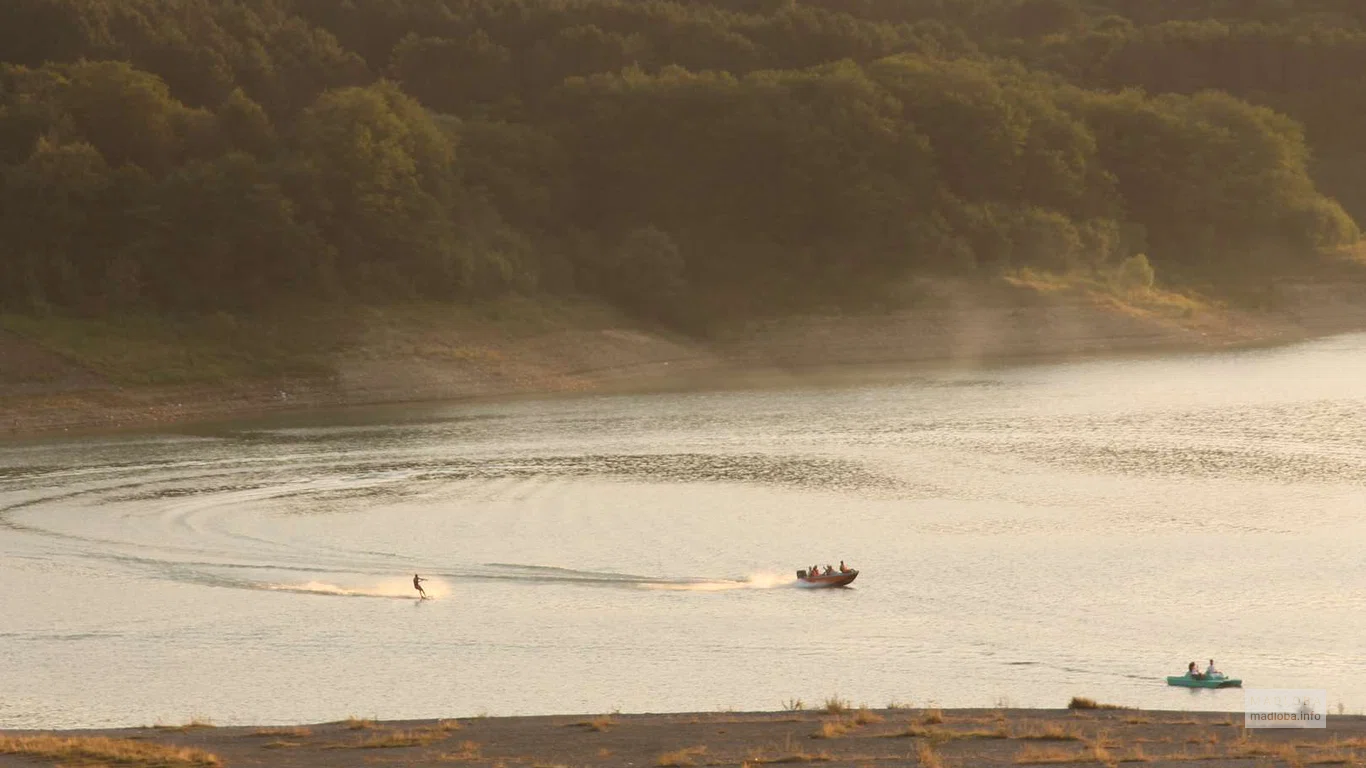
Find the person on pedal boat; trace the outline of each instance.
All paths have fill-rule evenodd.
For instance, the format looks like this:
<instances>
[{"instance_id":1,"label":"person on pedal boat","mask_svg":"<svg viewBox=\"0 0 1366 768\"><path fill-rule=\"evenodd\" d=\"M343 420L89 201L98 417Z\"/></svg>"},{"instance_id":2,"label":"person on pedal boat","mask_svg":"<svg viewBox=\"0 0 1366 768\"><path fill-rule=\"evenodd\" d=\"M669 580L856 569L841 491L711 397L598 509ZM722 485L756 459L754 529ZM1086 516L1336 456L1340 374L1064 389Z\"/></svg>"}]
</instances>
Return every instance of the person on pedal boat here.
<instances>
[{"instance_id":1,"label":"person on pedal boat","mask_svg":"<svg viewBox=\"0 0 1366 768\"><path fill-rule=\"evenodd\" d=\"M1213 659L1209 659L1209 664L1204 674L1205 677L1210 678L1224 676L1215 667Z\"/></svg>"},{"instance_id":2,"label":"person on pedal boat","mask_svg":"<svg viewBox=\"0 0 1366 768\"><path fill-rule=\"evenodd\" d=\"M1188 666L1187 675L1193 679L1202 679L1206 676L1199 671L1194 661L1191 661Z\"/></svg>"}]
</instances>

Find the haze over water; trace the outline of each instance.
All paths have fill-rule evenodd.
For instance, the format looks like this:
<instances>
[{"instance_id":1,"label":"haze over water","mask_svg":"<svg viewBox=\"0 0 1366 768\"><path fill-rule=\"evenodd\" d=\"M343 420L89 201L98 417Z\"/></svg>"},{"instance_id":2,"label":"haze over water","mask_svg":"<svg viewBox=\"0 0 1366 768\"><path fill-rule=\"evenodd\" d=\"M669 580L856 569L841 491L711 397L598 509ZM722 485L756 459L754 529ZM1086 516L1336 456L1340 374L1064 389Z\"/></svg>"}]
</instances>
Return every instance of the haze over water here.
<instances>
[{"instance_id":1,"label":"haze over water","mask_svg":"<svg viewBox=\"0 0 1366 768\"><path fill-rule=\"evenodd\" d=\"M1242 692L1168 689L1161 678L1209 658L1250 687L1327 688L1330 705L1366 709L1366 336L1349 336L1282 349L961 371L880 374L873 381L773 391L699 393L404 408L151 434L0 444L0 728L50 728L179 723L196 716L224 724L521 714L776 709L791 698L813 706L834 695L865 704L1063 707L1073 694L1145 708L1242 710ZM863 571L851 589L807 591L791 586L794 569L843 559ZM414 601L413 572L430 578L431 601Z\"/></svg>"}]
</instances>

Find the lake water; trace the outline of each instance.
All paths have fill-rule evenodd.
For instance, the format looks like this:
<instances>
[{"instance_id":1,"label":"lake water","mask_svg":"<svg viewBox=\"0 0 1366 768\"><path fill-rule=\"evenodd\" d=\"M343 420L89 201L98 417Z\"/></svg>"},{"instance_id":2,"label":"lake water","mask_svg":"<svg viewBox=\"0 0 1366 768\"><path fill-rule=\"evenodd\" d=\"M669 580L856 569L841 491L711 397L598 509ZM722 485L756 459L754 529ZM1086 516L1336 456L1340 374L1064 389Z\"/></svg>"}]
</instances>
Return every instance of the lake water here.
<instances>
[{"instance_id":1,"label":"lake water","mask_svg":"<svg viewBox=\"0 0 1366 768\"><path fill-rule=\"evenodd\" d=\"M159 433L0 443L0 728L141 726L207 718L220 725L313 722L349 717L421 718L524 714L777 709L792 699L814 706L833 696L864 704L1063 707L1073 694L1145 708L1242 710L1242 692L1169 689L1161 678L1209 658L1250 687L1327 688L1330 707L1362 712L1366 696L1366 336L1347 336L1281 349L958 371L882 373L872 380L816 387L395 408ZM792 586L795 568L843 560L862 571L851 589L809 591ZM413 572L427 576L431 601L414 600Z\"/></svg>"}]
</instances>

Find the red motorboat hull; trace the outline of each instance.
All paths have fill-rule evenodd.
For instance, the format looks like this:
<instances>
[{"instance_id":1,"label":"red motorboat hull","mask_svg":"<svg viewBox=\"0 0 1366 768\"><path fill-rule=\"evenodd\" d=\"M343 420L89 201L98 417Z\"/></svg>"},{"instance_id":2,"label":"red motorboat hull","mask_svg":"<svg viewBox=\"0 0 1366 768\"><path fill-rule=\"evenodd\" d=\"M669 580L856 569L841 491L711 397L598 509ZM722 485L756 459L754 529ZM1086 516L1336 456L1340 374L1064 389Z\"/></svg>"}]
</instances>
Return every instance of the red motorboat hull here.
<instances>
[{"instance_id":1,"label":"red motorboat hull","mask_svg":"<svg viewBox=\"0 0 1366 768\"><path fill-rule=\"evenodd\" d=\"M797 585L801 587L813 588L836 587L842 587L851 583L858 575L858 570L850 570L846 572L837 572L827 575L820 574L807 576L805 571L799 571Z\"/></svg>"}]
</instances>

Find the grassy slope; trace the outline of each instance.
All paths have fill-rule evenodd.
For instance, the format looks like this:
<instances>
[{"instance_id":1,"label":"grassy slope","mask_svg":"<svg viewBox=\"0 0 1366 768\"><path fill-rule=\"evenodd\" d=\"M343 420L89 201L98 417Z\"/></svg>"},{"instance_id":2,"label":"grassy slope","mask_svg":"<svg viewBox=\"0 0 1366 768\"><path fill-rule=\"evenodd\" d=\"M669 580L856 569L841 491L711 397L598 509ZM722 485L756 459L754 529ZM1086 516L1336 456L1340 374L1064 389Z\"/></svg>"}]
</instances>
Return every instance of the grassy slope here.
<instances>
[{"instance_id":1,"label":"grassy slope","mask_svg":"<svg viewBox=\"0 0 1366 768\"><path fill-rule=\"evenodd\" d=\"M1125 289L1106 276L1048 275L1024 271L993 281L916 280L887 294L900 297L876 310L840 311L728 324L706 339L686 338L646 326L606 305L589 299L508 297L461 307L429 304L295 308L255 314L168 318L142 316L90 319L0 316L0 432L16 434L230 418L279 409L559 392L643 390L787 381L803 371L855 375L867 365L941 364L976 365L993 361L1126 352L1208 348L1295 339L1366 328L1366 282L1360 279L1361 265L1343 259L1347 274L1279 288L1280 306L1250 312L1183 291L1148 288Z\"/></svg>"},{"instance_id":2,"label":"grassy slope","mask_svg":"<svg viewBox=\"0 0 1366 768\"><path fill-rule=\"evenodd\" d=\"M256 378L297 377L326 377L332 373L334 359L341 354L460 358L488 354L479 348L423 341L424 332L434 329L465 330L504 339L532 336L561 328L595 329L622 324L622 318L598 303L512 297L461 307L426 304L391 305L383 307L304 307L245 315L217 314L205 316L173 317L130 315L97 319L0 315L0 327L59 355L118 386L223 384Z\"/></svg>"}]
</instances>

